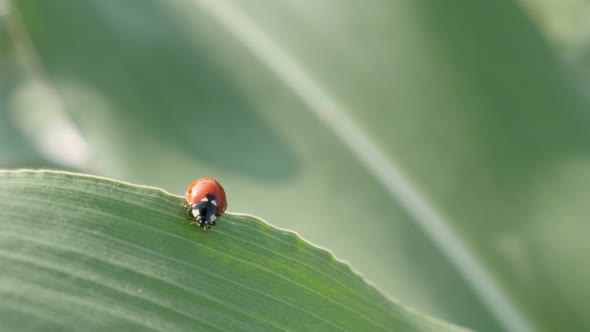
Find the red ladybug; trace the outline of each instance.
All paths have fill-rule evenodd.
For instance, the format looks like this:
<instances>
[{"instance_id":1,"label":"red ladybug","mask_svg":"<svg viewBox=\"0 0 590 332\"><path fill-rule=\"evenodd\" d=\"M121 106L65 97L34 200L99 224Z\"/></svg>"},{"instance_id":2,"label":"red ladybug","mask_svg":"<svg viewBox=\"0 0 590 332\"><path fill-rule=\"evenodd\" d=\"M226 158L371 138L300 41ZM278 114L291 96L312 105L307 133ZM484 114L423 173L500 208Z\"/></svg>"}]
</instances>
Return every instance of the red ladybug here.
<instances>
[{"instance_id":1,"label":"red ladybug","mask_svg":"<svg viewBox=\"0 0 590 332\"><path fill-rule=\"evenodd\" d=\"M191 224L195 224L207 230L216 224L215 220L224 213L227 207L226 194L219 182L212 178L200 178L190 184L186 191L185 196L187 203L185 206L189 208L187 211L190 217Z\"/></svg>"}]
</instances>

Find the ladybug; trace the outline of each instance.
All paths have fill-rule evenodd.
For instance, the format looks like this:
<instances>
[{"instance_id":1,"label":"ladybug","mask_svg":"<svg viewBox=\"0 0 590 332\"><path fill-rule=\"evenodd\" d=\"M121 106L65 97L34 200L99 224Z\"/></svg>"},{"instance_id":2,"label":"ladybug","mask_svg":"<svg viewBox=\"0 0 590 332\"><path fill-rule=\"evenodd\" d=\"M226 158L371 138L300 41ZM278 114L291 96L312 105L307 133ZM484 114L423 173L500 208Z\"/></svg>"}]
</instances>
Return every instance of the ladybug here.
<instances>
[{"instance_id":1,"label":"ladybug","mask_svg":"<svg viewBox=\"0 0 590 332\"><path fill-rule=\"evenodd\" d=\"M206 231L212 226L216 224L215 220L224 213L227 207L226 195L224 190L219 182L212 178L200 178L190 184L185 193L186 202L185 207L188 207L188 213L190 217L188 220L191 224L198 225Z\"/></svg>"}]
</instances>

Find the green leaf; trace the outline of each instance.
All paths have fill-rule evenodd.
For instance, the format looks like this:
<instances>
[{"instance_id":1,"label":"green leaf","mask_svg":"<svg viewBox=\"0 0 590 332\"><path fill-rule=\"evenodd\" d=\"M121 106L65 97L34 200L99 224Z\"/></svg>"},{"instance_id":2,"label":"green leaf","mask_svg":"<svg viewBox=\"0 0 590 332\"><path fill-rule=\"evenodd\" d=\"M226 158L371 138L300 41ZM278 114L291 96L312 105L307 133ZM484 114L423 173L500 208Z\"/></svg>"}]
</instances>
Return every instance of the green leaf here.
<instances>
[{"instance_id":1,"label":"green leaf","mask_svg":"<svg viewBox=\"0 0 590 332\"><path fill-rule=\"evenodd\" d=\"M230 192L232 209L253 213L296 231L347 260L385 292L422 311L481 331L590 330L590 266L587 261L590 208L585 199L590 195L590 122L587 103L573 88L572 80L523 10L513 1L458 0L454 1L376 0L362 4L349 0L182 0L176 1L56 0L48 1L14 1L14 17L22 17L24 33L33 49L27 59L39 58L41 73L86 137L92 158L82 170L181 192L194 177L216 176ZM45 114L47 101L38 97L37 114Z\"/></svg>"},{"instance_id":2,"label":"green leaf","mask_svg":"<svg viewBox=\"0 0 590 332\"><path fill-rule=\"evenodd\" d=\"M461 329L425 317L387 299L346 264L336 259L330 252L312 245L292 232L278 229L253 216L225 213L210 233L188 224L182 198L155 188L136 186L103 178L60 172L23 170L0 172L0 308L0 328L14 330L54 329L59 330L220 330L233 331L288 330L299 331L322 330L382 331L457 331Z\"/></svg>"},{"instance_id":3,"label":"green leaf","mask_svg":"<svg viewBox=\"0 0 590 332\"><path fill-rule=\"evenodd\" d=\"M85 172L161 187L173 192L182 192L195 177L212 176L221 181L232 197L231 208L264 217L334 251L353 265L386 293L436 316L477 329L495 331L500 329L495 318L440 251L413 222L400 203L390 198L389 194L345 144L335 137L275 75L209 14L191 1L145 1L141 2L56 0L43 2L15 1L15 16L21 17L46 73L70 115L82 128L93 156ZM310 2L296 10L280 9L280 16L256 8L272 8L265 2L247 2L256 13L267 13L275 25L264 30L280 32L285 22L272 20L287 14L293 28L303 25L304 42L313 42L318 52L311 52L305 62L323 70L314 74L331 89L338 84L348 88L335 94L348 111L358 111L360 120L370 111L382 113L369 117L389 131L410 134L414 117L419 124L427 116L405 100L417 92L388 93L383 87L393 86L413 88L408 82L390 84L389 79L412 77L411 73L380 75L386 58L401 63L391 68L405 68L405 61L425 52L407 46L408 15L389 0L377 2L359 12L356 4L330 0L330 4L320 5L325 10L337 12L339 31L330 29ZM420 152L430 144L426 136L420 139L400 137L398 144L408 143L404 156L412 156L413 145ZM285 45L298 40L295 32L280 35L280 44ZM398 105L409 112L390 112L387 105ZM379 142L386 148L395 138L386 138ZM296 45L286 49L299 59ZM377 12L382 13L369 23L365 18ZM410 69L421 66L416 59ZM364 74L358 83L354 76ZM381 129L373 128L375 136Z\"/></svg>"}]
</instances>

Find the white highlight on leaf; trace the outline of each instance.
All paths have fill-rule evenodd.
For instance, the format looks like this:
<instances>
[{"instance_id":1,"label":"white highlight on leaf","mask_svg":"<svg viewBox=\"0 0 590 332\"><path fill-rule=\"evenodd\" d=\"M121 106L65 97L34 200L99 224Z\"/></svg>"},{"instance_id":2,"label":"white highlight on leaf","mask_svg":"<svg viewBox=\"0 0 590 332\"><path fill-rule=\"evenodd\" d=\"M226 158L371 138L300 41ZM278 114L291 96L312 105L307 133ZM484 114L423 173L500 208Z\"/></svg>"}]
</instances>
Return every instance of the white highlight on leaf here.
<instances>
[{"instance_id":1,"label":"white highlight on leaf","mask_svg":"<svg viewBox=\"0 0 590 332\"><path fill-rule=\"evenodd\" d=\"M412 218L462 275L506 330L517 332L528 332L534 330L523 314L496 282L490 272L478 260L469 248L456 234L442 216L402 172L393 159L392 161L369 136L344 110L336 101L306 70L259 27L256 22L244 14L228 0L192 0L231 33L298 96L305 102L311 112L319 118L341 140L348 146L364 165L387 190L395 200L399 201Z\"/></svg>"},{"instance_id":2,"label":"white highlight on leaf","mask_svg":"<svg viewBox=\"0 0 590 332\"><path fill-rule=\"evenodd\" d=\"M90 158L89 147L86 140L66 112L64 102L45 75L41 62L21 19L17 10L11 10L9 2L3 1L0 5L11 41L27 75L25 83L21 85L11 97L11 102L8 109L14 123L35 146L44 157L53 162L64 165L81 168L87 166Z\"/></svg>"},{"instance_id":3,"label":"white highlight on leaf","mask_svg":"<svg viewBox=\"0 0 590 332\"><path fill-rule=\"evenodd\" d=\"M59 164L81 168L86 166L90 158L89 147L81 133L68 117L59 98L50 86L39 80L35 79L19 87L12 96L8 110L14 123L31 142L45 158Z\"/></svg>"},{"instance_id":4,"label":"white highlight on leaf","mask_svg":"<svg viewBox=\"0 0 590 332\"><path fill-rule=\"evenodd\" d=\"M10 5L8 2L8 0L0 0L0 17L4 18L10 15L11 9L10 10Z\"/></svg>"}]
</instances>

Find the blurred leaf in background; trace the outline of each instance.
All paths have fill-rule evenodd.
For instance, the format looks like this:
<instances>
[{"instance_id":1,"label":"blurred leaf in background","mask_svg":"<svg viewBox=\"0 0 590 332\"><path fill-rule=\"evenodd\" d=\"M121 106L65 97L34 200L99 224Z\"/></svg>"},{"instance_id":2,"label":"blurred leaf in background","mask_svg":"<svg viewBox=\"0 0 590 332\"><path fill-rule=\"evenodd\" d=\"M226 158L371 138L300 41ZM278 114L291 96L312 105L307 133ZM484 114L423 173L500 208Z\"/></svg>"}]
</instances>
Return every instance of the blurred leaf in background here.
<instances>
[{"instance_id":1,"label":"blurred leaf in background","mask_svg":"<svg viewBox=\"0 0 590 332\"><path fill-rule=\"evenodd\" d=\"M519 3L511 1L372 1L361 4L353 1L145 1L141 2L52 0L43 2L17 1L5 10L2 34L10 39L2 42L3 118L15 137L24 136L45 160L84 171L161 187L180 194L195 177L216 176L228 190L230 210L255 214L281 226L291 228L350 262L387 293L409 305L458 324L484 331L511 330L588 330L590 323L586 313L590 308L590 267L586 264L587 204L590 180L590 124L587 104L557 57ZM61 133L65 153L77 150L68 159L39 143L48 141L35 130L46 112L53 114L46 123L57 123L53 132Z\"/></svg>"},{"instance_id":2,"label":"blurred leaf in background","mask_svg":"<svg viewBox=\"0 0 590 332\"><path fill-rule=\"evenodd\" d=\"M568 65L570 72L580 82L579 87L582 92L588 96L590 92L589 86L590 80L590 2L583 0L564 0L560 1L544 0L522 0L523 4L528 8L531 14L532 18L536 20L548 39L554 46L556 54L560 56L564 63Z\"/></svg>"},{"instance_id":3,"label":"blurred leaf in background","mask_svg":"<svg viewBox=\"0 0 590 332\"><path fill-rule=\"evenodd\" d=\"M17 167L29 164L34 164L43 165L36 162L40 159L36 154L33 147L27 143L25 139L18 129L12 126L7 111L8 106L7 102L11 97L15 85L18 84L17 78L19 70L19 60L11 41L9 37L9 31L4 23L0 28L0 100L2 100L0 107L0 167ZM0 12L6 14L7 8Z\"/></svg>"}]
</instances>

